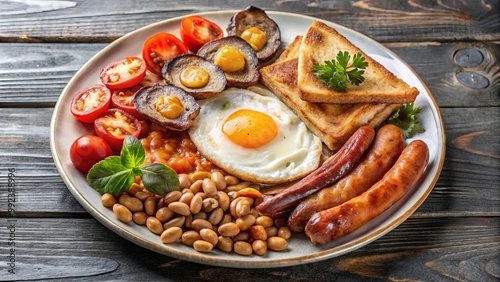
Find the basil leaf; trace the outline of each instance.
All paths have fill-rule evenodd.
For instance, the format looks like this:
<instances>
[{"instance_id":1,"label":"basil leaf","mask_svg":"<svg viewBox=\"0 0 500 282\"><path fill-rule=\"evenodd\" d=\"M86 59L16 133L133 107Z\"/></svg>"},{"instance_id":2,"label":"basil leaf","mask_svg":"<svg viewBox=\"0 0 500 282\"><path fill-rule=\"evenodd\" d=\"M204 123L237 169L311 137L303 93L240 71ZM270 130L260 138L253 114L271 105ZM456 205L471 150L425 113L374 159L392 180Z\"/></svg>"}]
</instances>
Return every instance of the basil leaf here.
<instances>
[{"instance_id":1,"label":"basil leaf","mask_svg":"<svg viewBox=\"0 0 500 282\"><path fill-rule=\"evenodd\" d=\"M102 193L118 194L128 190L134 181L135 174L134 174L133 170L124 166L120 157L116 156L111 156L94 165L89 171L87 175L87 181L91 187Z\"/></svg>"},{"instance_id":2,"label":"basil leaf","mask_svg":"<svg viewBox=\"0 0 500 282\"><path fill-rule=\"evenodd\" d=\"M153 163L151 164L147 164L141 167L142 173L142 181L145 188L149 191L158 195L165 195L171 191L179 190L179 179L175 171L169 167L159 163Z\"/></svg>"},{"instance_id":3,"label":"basil leaf","mask_svg":"<svg viewBox=\"0 0 500 282\"><path fill-rule=\"evenodd\" d=\"M141 142L135 137L130 135L125 138L122 149L120 153L121 163L127 168L134 168L139 166L143 164L145 160L145 151L143 146Z\"/></svg>"}]
</instances>

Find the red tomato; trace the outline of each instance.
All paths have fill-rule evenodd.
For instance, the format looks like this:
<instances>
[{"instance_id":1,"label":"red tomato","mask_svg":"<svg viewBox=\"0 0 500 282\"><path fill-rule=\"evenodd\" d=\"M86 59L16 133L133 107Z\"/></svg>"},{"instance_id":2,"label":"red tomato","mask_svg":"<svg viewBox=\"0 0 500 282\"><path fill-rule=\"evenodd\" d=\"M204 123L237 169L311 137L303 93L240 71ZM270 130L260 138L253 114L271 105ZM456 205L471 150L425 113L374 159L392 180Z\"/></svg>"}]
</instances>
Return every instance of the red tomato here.
<instances>
[{"instance_id":1,"label":"red tomato","mask_svg":"<svg viewBox=\"0 0 500 282\"><path fill-rule=\"evenodd\" d=\"M191 52L196 53L201 46L208 42L213 40L222 38L224 35L222 29L216 24L200 16L191 16L184 18L181 22L180 32L181 38Z\"/></svg>"},{"instance_id":2,"label":"red tomato","mask_svg":"<svg viewBox=\"0 0 500 282\"><path fill-rule=\"evenodd\" d=\"M113 155L111 147L101 138L97 136L91 135L85 135L80 137L74 141L70 148L70 158L76 168L82 172L86 174L90 169L93 165L109 156Z\"/></svg>"},{"instance_id":3,"label":"red tomato","mask_svg":"<svg viewBox=\"0 0 500 282\"><path fill-rule=\"evenodd\" d=\"M129 88L138 84L142 80L146 73L146 65L143 59L136 57L128 57L121 60L113 62L104 67L101 71L100 76L101 81L110 89L122 89Z\"/></svg>"},{"instance_id":4,"label":"red tomato","mask_svg":"<svg viewBox=\"0 0 500 282\"><path fill-rule=\"evenodd\" d=\"M173 35L169 33L157 33L148 38L144 44L142 52L142 56L146 63L148 70L156 74L160 74L163 66L165 62L176 56L187 53L188 50L182 41Z\"/></svg>"},{"instance_id":5,"label":"red tomato","mask_svg":"<svg viewBox=\"0 0 500 282\"><path fill-rule=\"evenodd\" d=\"M105 111L109 108L111 101L111 95L110 90L105 87L104 85L96 84L84 90L76 95L73 99L71 105L71 112L75 118L83 122L88 123L93 123L95 119L101 115Z\"/></svg>"},{"instance_id":6,"label":"red tomato","mask_svg":"<svg viewBox=\"0 0 500 282\"><path fill-rule=\"evenodd\" d=\"M114 107L122 110L134 116L140 120L145 120L148 118L138 112L134 105L134 99L136 92L141 87L134 87L127 89L121 90L117 90L113 91L111 98L111 102Z\"/></svg>"},{"instance_id":7,"label":"red tomato","mask_svg":"<svg viewBox=\"0 0 500 282\"><path fill-rule=\"evenodd\" d=\"M118 152L121 150L124 140L127 135L132 135L138 138L141 132L141 125L138 119L122 110L118 109L109 109L108 111L104 112L102 116L96 119L94 123L94 127L96 134L107 142L114 151Z\"/></svg>"}]
</instances>

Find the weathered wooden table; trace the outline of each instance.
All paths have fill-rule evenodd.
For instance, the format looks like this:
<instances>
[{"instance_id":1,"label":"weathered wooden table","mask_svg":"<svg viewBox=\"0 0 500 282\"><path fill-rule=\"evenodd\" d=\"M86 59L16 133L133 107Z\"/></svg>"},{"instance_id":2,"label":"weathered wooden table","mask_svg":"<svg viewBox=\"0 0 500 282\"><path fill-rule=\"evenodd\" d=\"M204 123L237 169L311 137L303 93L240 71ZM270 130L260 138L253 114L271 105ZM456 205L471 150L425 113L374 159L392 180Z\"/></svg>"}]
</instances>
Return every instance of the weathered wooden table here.
<instances>
[{"instance_id":1,"label":"weathered wooden table","mask_svg":"<svg viewBox=\"0 0 500 282\"><path fill-rule=\"evenodd\" d=\"M500 66L500 6L498 0L430 1L261 1L138 1L127 0L90 1L47 1L1 0L0 14L0 281L61 278L65 281L82 280L127 280L140 281L163 280L268 280L386 280L451 281L498 281L500 274ZM84 63L109 43L127 33L148 24L186 14L227 9L242 9L252 4L265 9L300 13L332 21L370 36L398 54L414 68L435 96L443 116L447 134L446 157L442 173L433 191L420 208L404 223L380 239L349 254L312 264L274 269L246 270L208 266L178 260L150 251L125 240L99 223L82 208L63 183L54 165L49 146L49 126L54 106L64 86ZM15 196L15 204L8 202Z\"/></svg>"}]
</instances>

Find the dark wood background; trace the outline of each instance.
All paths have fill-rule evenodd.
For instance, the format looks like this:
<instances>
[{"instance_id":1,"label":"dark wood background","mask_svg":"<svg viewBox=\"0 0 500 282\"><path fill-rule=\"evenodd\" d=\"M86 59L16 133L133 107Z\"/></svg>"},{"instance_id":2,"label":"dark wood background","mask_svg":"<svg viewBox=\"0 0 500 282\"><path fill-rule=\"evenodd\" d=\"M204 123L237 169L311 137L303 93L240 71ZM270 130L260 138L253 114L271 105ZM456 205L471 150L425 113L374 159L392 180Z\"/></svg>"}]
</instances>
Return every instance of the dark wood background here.
<instances>
[{"instance_id":1,"label":"dark wood background","mask_svg":"<svg viewBox=\"0 0 500 282\"><path fill-rule=\"evenodd\" d=\"M114 0L68 1L7 1L0 3L0 281L61 278L66 281L109 280L222 280L233 281L246 280L271 281L306 280L353 281L357 280L480 281L498 281L500 276L500 63L500 4L498 0L439 1L435 0L389 1L292 1L153 1ZM150 251L126 241L99 223L82 208L63 183L54 165L49 146L49 126L54 106L64 86L84 63L113 40L140 27L166 19L193 13L244 8L250 4L265 9L300 13L332 21L363 33L382 43L409 63L421 77L435 97L441 109L447 134L446 157L442 173L433 191L419 209L406 221L381 239L346 255L312 264L285 268L246 270L207 266L173 259ZM9 246L7 174L9 169L15 169L16 187L16 204L15 209L16 275L8 273Z\"/></svg>"}]
</instances>

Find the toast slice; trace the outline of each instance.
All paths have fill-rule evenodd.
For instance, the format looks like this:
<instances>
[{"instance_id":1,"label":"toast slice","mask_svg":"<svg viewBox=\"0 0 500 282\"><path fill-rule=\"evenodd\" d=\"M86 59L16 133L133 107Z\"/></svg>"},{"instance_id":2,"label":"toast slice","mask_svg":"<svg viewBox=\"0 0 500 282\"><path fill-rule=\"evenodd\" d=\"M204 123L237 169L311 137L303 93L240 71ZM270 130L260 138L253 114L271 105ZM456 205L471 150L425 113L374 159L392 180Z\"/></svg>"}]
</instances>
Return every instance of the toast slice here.
<instances>
[{"instance_id":1,"label":"toast slice","mask_svg":"<svg viewBox=\"0 0 500 282\"><path fill-rule=\"evenodd\" d=\"M369 125L373 127L377 127L402 105L400 104L375 104L369 103L347 104L317 103L313 103L302 100L299 95L299 91L297 83L298 50L300 46L301 38L297 37L281 55L275 63L260 69L261 78L261 82L296 113L314 134L317 135L328 148L333 151L337 151L360 126Z\"/></svg>"},{"instance_id":2,"label":"toast slice","mask_svg":"<svg viewBox=\"0 0 500 282\"><path fill-rule=\"evenodd\" d=\"M308 29L301 42L299 51L298 62L298 85L301 99L311 102L334 103L409 103L415 100L419 92L415 87L411 87L405 82L396 76L379 63L370 57L331 27L319 21L314 21ZM312 73L313 63L324 64L325 61L335 59L339 51L348 51L352 58L358 52L364 56L368 64L364 74L365 81L358 86L348 84L346 92L338 92L330 88Z\"/></svg>"}]
</instances>

